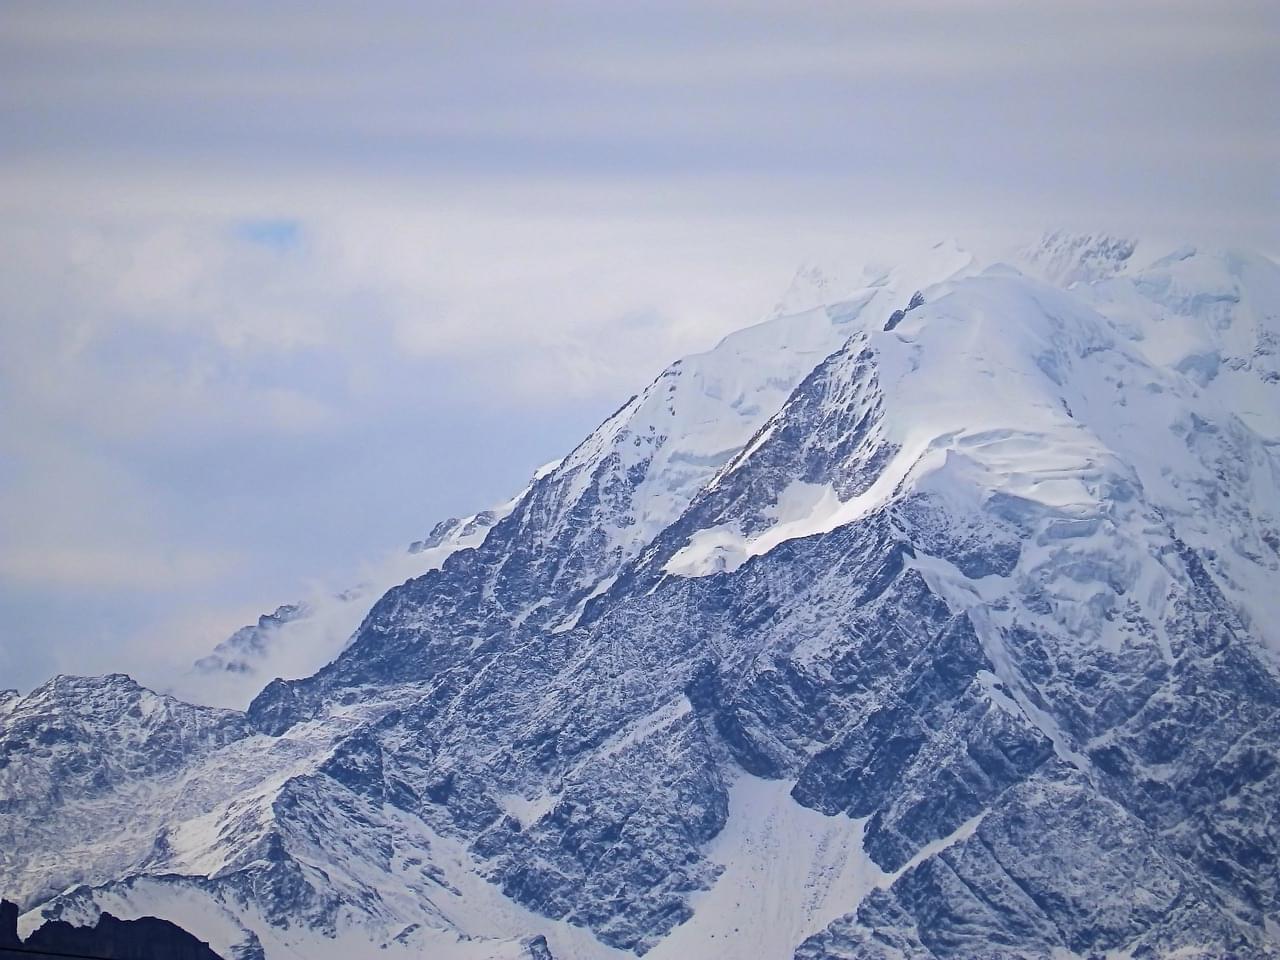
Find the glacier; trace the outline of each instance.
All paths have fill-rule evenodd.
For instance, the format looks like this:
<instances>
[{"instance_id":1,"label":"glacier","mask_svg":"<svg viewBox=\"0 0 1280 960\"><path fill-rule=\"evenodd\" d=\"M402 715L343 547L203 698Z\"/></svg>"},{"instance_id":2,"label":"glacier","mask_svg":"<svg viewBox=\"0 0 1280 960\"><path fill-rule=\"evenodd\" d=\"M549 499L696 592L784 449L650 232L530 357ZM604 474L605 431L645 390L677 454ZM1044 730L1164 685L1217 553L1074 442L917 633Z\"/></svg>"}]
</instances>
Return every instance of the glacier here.
<instances>
[{"instance_id":1,"label":"glacier","mask_svg":"<svg viewBox=\"0 0 1280 960\"><path fill-rule=\"evenodd\" d=\"M24 931L50 918L90 924L101 914L170 918L229 958L403 956L571 958L627 957L992 958L1280 957L1280 266L1262 255L1059 233L995 259L943 242L891 270L803 268L767 319L671 366L501 508L441 525L376 584L343 595L341 641L324 640L304 676L265 683L245 710L206 706L144 689L128 677L57 678L28 694L0 694L0 893L22 905ZM290 605L229 641L195 672L255 677L306 606Z\"/></svg>"}]
</instances>

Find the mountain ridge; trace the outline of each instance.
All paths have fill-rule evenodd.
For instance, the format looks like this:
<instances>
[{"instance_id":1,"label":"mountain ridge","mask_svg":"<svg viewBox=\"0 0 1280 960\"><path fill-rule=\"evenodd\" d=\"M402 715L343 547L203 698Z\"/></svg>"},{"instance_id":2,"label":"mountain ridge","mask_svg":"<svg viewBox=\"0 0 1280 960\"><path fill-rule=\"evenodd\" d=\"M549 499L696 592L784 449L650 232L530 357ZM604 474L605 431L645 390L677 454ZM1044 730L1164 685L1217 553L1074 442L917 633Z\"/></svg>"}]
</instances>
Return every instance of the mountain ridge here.
<instances>
[{"instance_id":1,"label":"mountain ridge","mask_svg":"<svg viewBox=\"0 0 1280 960\"><path fill-rule=\"evenodd\" d=\"M751 904L771 903L790 941L768 940L778 956L1021 957L1183 951L1189 956L1272 956L1280 880L1274 873L1280 698L1271 615L1280 543L1268 504L1280 503L1280 376L1272 378L1280 310L1280 268L1263 257L1179 252L1135 265L1135 244L1050 238L1041 279L945 250L922 267L729 337L712 351L673 365L525 492L479 541L382 596L339 657L308 679L270 683L245 711L204 715L176 724L195 760L115 784L58 737L79 709L102 726L135 724L128 705L73 684L5 708L0 816L10 839L34 813L53 836L79 824L82 886L60 892L18 860L2 873L41 917L200 903L193 932L234 956L286 956L319 942L287 932L301 916L333 944L525 953L536 935L557 958L689 950L732 950ZM768 888L752 870L751 850L808 835L826 838L788 875L804 889ZM140 789L160 802L154 819L96 849L88 817ZM17 793L15 767L59 783L44 796Z\"/></svg>"}]
</instances>

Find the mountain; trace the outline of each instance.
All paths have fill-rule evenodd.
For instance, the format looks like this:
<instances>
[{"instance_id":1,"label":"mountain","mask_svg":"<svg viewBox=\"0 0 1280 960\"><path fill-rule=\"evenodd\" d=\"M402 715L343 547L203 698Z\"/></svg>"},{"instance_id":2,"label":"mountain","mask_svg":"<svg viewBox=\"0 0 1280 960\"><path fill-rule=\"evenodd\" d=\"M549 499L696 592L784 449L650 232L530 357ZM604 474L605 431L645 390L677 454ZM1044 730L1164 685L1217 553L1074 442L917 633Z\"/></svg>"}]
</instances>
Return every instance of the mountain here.
<instances>
[{"instance_id":1,"label":"mountain","mask_svg":"<svg viewBox=\"0 0 1280 960\"><path fill-rule=\"evenodd\" d=\"M295 673L313 671L341 651L371 607L389 588L439 567L451 553L480 544L492 526L511 512L529 487L501 505L461 518L449 518L436 524L425 538L412 542L405 552L393 555L368 571L368 577L356 586L334 593L316 589L308 598L281 605L252 624L240 628L193 664L186 675L177 679L173 692L185 693L203 702L244 706L261 687L264 678L272 676L271 670ZM535 480L558 465L558 461L541 466L534 474Z\"/></svg>"},{"instance_id":2,"label":"mountain","mask_svg":"<svg viewBox=\"0 0 1280 960\"><path fill-rule=\"evenodd\" d=\"M1170 252L1116 238L1052 236L999 262L983 262L946 243L891 271L802 272L770 318L670 367L525 491L473 542L381 596L335 659L306 677L268 683L244 712L196 706L143 690L127 678L58 679L0 708L0 888L26 909L22 923L150 915L173 920L224 956L995 958L1280 956L1280 270L1262 255L1183 248Z\"/></svg>"}]
</instances>

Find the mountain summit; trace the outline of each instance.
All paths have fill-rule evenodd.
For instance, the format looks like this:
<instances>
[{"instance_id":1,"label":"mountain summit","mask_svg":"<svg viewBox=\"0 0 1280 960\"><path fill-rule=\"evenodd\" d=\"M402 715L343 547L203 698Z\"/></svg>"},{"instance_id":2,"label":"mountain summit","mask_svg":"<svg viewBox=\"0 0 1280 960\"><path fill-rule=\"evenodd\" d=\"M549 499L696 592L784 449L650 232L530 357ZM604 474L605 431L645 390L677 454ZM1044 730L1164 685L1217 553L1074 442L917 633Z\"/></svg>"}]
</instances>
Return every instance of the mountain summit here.
<instances>
[{"instance_id":1,"label":"mountain summit","mask_svg":"<svg viewBox=\"0 0 1280 960\"><path fill-rule=\"evenodd\" d=\"M482 526L376 601L341 653L310 677L268 683L245 712L199 707L143 690L126 677L58 678L24 697L0 697L0 889L26 909L22 923L152 915L176 921L225 957L854 958L1280 957L1280 266L1262 256L1057 234L997 264L943 243L895 269L836 273L806 267L768 319L670 367Z\"/></svg>"}]
</instances>

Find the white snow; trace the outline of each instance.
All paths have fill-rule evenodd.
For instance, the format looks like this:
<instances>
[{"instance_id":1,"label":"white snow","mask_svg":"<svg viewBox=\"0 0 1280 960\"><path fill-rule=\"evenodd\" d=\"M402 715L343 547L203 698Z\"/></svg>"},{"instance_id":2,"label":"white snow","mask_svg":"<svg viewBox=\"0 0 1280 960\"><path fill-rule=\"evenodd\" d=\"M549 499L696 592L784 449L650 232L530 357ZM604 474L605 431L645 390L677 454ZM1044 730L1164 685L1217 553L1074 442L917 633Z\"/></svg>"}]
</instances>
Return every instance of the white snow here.
<instances>
[{"instance_id":1,"label":"white snow","mask_svg":"<svg viewBox=\"0 0 1280 960\"><path fill-rule=\"evenodd\" d=\"M914 448L905 448L898 453L888 467L865 492L842 502L831 486L794 481L783 491L773 511L776 523L754 538L744 538L730 525L722 525L695 532L687 545L675 553L664 567L665 572L682 576L699 576L736 569L749 558L767 553L782 542L826 533L862 518L886 502L924 451Z\"/></svg>"},{"instance_id":2,"label":"white snow","mask_svg":"<svg viewBox=\"0 0 1280 960\"><path fill-rule=\"evenodd\" d=\"M599 465L612 455L619 459L612 471L620 477L642 468L643 478L620 515L600 514L599 519L615 563L597 574L602 580L639 552L683 512L697 492L714 481L718 471L755 438L755 447L764 439L755 435L811 370L857 332L881 327L894 310L905 307L915 291L931 289L972 269L973 257L953 243L939 243L918 257L890 270L855 271L852 282L825 280L804 294L789 295L769 319L728 336L710 350L679 360L572 452L554 473L566 485L561 508L565 513L587 493ZM588 590L597 581L577 585Z\"/></svg>"},{"instance_id":3,"label":"white snow","mask_svg":"<svg viewBox=\"0 0 1280 960\"><path fill-rule=\"evenodd\" d=\"M695 916L677 928L645 956L654 960L737 960L746 956L758 960L790 960L798 944L842 916L853 912L872 889L885 888L922 861L971 836L984 817L973 817L946 836L930 843L896 871L885 873L862 849L865 819L853 820L844 815L827 816L797 803L790 795L793 782L764 780L742 772L730 786L729 821L707 850L709 858L725 868L711 890L694 894L690 901Z\"/></svg>"},{"instance_id":4,"label":"white snow","mask_svg":"<svg viewBox=\"0 0 1280 960\"><path fill-rule=\"evenodd\" d=\"M1144 266L1140 252L1119 259L1110 240L1095 257L1096 237L1082 247L1058 237L1040 272L1071 281L1070 291L1051 288L1005 267L963 272L939 286L892 331L868 328L883 397L885 439L898 449L870 490L842 502L830 486L794 482L779 495L769 527L745 538L733 521L696 531L665 564L667 574L692 577L730 571L786 541L830 532L912 492L929 492L973 513L997 493L1039 512L1042 535L1024 550L1023 569L1058 601L1058 614L1098 642L1113 643L1103 624L1087 622L1096 605L1110 602L1098 582L1059 576L1047 583L1064 550L1093 564L1107 563L1158 624L1170 584L1151 547L1172 532L1213 559L1211 573L1269 648L1280 652L1280 564L1274 551L1280 515L1280 269L1255 255L1184 250ZM776 427L769 423L733 468L741 470ZM1135 493L1150 507L1127 505ZM1068 255L1088 261L1077 270Z\"/></svg>"},{"instance_id":5,"label":"white snow","mask_svg":"<svg viewBox=\"0 0 1280 960\"><path fill-rule=\"evenodd\" d=\"M645 956L654 960L736 960L747 956L761 960L789 960L799 942L855 908L865 894L886 877L862 850L863 823L840 815L829 817L798 804L790 795L791 782L762 780L743 773L730 787L729 823L710 845L709 858L725 867L713 888L690 898L695 916L676 929Z\"/></svg>"}]
</instances>

